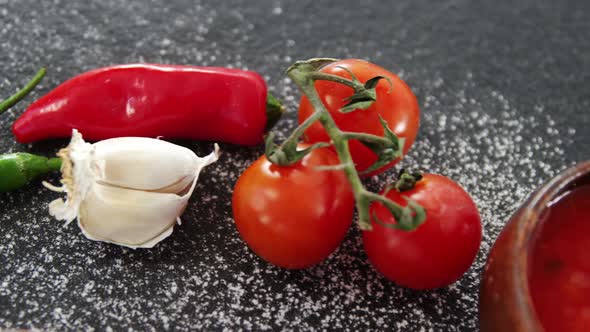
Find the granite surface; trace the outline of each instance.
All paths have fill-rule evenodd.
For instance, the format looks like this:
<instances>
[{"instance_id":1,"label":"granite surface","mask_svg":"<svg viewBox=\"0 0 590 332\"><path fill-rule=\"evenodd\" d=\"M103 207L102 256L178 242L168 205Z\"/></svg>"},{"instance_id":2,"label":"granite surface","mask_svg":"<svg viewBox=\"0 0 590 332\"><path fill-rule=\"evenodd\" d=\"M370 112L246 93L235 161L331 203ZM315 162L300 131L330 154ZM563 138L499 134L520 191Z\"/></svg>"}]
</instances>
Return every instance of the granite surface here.
<instances>
[{"instance_id":1,"label":"granite surface","mask_svg":"<svg viewBox=\"0 0 590 332\"><path fill-rule=\"evenodd\" d=\"M259 71L267 80L271 90L291 109L277 129L280 138L294 127L298 90L282 73L295 60L314 57L365 58L391 70L407 81L418 97L422 112L422 123L418 139L402 165L445 174L462 184L478 204L485 228L480 254L471 269L457 283L437 291L419 292L399 287L373 272L366 258L358 230L353 226L340 248L322 264L303 271L288 271L268 265L252 253L240 239L231 219L231 191L240 173L261 153L262 149L223 145L224 155L218 163L206 169L183 217L184 222L170 237L151 250L132 250L85 239L75 224L65 227L48 216L47 203L60 196L43 188L38 180L22 190L0 196L0 327L51 330L322 330L477 331L477 305L480 274L488 251L509 216L534 188L567 166L590 158L590 1L497 1L483 3L459 0L447 1L138 1L134 0L66 1L0 0L0 95L7 96L26 82L39 66L48 66L48 76L29 98L0 117L0 152L29 151L50 156L68 140L54 140L25 146L15 142L9 128L26 105L61 82L86 70L117 63L146 62L229 66ZM394 174L395 170L367 180L367 187L377 191ZM178 142L203 155L213 147L211 142ZM59 178L55 174L46 178L56 184Z\"/></svg>"}]
</instances>

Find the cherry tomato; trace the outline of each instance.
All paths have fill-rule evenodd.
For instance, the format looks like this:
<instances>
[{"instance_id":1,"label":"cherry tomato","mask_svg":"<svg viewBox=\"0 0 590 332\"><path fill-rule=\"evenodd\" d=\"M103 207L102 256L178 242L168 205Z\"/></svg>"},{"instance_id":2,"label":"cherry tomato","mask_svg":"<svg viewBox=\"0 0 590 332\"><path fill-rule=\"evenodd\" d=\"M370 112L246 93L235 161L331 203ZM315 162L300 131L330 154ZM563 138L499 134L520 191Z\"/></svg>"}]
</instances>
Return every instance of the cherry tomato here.
<instances>
[{"instance_id":1,"label":"cherry tomato","mask_svg":"<svg viewBox=\"0 0 590 332\"><path fill-rule=\"evenodd\" d=\"M415 201L426 209L427 216L423 224L413 231L406 231L388 228L377 223L373 223L373 230L363 232L363 241L365 250L371 264L386 277L399 285L415 289L432 289L446 286L457 280L466 272L473 262L479 249L482 235L482 228L477 207L468 194L458 184L443 176L432 174L425 174L422 180L418 181L413 189L402 192L391 190L385 196L401 205L407 205L406 197ZM375 214L382 223L396 223L391 214L383 205L376 203L371 206L371 215Z\"/></svg>"},{"instance_id":2,"label":"cherry tomato","mask_svg":"<svg viewBox=\"0 0 590 332\"><path fill-rule=\"evenodd\" d=\"M338 83L326 81L316 81L315 86L321 99L340 129L344 131L359 132L383 136L384 130L379 119L379 115L386 121L389 127L398 137L405 138L404 155L408 151L414 141L418 131L420 114L417 100L408 85L397 76L383 68L372 63L356 59L348 59L331 63L319 71L351 79L350 75L343 67L353 72L358 79L363 83L375 76L384 76L391 80L392 86L385 80L381 80L376 88L377 100L372 106L365 110L356 110L350 113L342 113L338 110L348 102L344 99L354 94L352 88ZM377 160L376 154L358 141L352 139L349 143L352 157L359 171L365 170ZM305 131L305 142L330 141L328 136L320 123L317 122ZM308 99L304 96L300 101L299 110L299 123L303 122L315 111ZM380 173L392 167L400 158L376 170L364 175L368 176Z\"/></svg>"},{"instance_id":3,"label":"cherry tomato","mask_svg":"<svg viewBox=\"0 0 590 332\"><path fill-rule=\"evenodd\" d=\"M286 268L295 269L308 267L322 261L336 249L343 239L351 224L354 207L354 200L351 188L343 170L317 170L317 166L340 164L337 155L330 149L324 148L313 151L296 164L285 167L274 165L263 156L256 161L240 176L234 189L232 203L235 224L242 238L255 253L270 263Z\"/></svg>"}]
</instances>

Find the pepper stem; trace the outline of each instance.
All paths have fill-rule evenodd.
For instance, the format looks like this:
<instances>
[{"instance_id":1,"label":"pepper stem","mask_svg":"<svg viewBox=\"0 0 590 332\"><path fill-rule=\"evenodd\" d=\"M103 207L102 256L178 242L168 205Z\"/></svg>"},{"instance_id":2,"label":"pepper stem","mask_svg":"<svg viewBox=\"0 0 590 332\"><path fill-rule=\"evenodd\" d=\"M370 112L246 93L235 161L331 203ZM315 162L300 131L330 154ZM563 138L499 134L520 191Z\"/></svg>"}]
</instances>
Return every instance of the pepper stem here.
<instances>
[{"instance_id":1,"label":"pepper stem","mask_svg":"<svg viewBox=\"0 0 590 332\"><path fill-rule=\"evenodd\" d=\"M60 171L61 170L62 160L63 159L55 157L53 158L49 158L47 162L47 166L49 170L58 171Z\"/></svg>"},{"instance_id":2,"label":"pepper stem","mask_svg":"<svg viewBox=\"0 0 590 332\"><path fill-rule=\"evenodd\" d=\"M268 136L266 150L267 158L272 162L283 166L291 164L299 160L312 149L324 146L320 143L296 154L297 142L307 128L316 121L320 122L331 140L330 144L334 146L341 163L339 168L343 170L352 188L359 219L358 224L362 230L372 230L370 210L371 203L376 201L386 206L404 230L413 230L425 220L425 210L412 200L405 207L398 204L381 195L368 191L364 188L359 175L355 168L349 148L348 139L358 139L365 144L369 144L373 151L380 155L380 163L399 157L400 145L403 146L403 141L399 139L386 127L384 137L346 132L342 132L325 106L317 92L314 84L316 80L327 80L350 86L354 91L354 96L359 99L350 103L350 109L341 111L346 112L368 108L372 103L371 99L376 83L380 78L373 78L363 85L351 74L351 80L317 72L322 66L336 60L330 59L313 59L306 61L300 61L288 68L287 74L298 86L314 107L315 112L293 131L291 135L279 146L272 142L273 135ZM382 125L387 126L383 120Z\"/></svg>"},{"instance_id":3,"label":"pepper stem","mask_svg":"<svg viewBox=\"0 0 590 332\"><path fill-rule=\"evenodd\" d=\"M275 125L280 119L285 111L285 108L278 99L275 98L272 94L268 93L266 103L266 110L267 120L265 130L265 132L269 132Z\"/></svg>"},{"instance_id":4,"label":"pepper stem","mask_svg":"<svg viewBox=\"0 0 590 332\"><path fill-rule=\"evenodd\" d=\"M12 107L30 93L33 89L41 80L44 76L46 72L46 68L41 68L36 74L24 87L8 98L0 103L0 114Z\"/></svg>"}]
</instances>

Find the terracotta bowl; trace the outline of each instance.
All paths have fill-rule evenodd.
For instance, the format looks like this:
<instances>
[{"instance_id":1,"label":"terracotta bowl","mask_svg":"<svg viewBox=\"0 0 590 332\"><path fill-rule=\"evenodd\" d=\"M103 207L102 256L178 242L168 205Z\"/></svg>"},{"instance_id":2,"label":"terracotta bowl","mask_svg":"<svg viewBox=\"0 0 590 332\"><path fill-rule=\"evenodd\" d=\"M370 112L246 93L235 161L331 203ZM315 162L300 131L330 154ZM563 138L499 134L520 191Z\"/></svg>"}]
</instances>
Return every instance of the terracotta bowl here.
<instances>
[{"instance_id":1,"label":"terracotta bowl","mask_svg":"<svg viewBox=\"0 0 590 332\"><path fill-rule=\"evenodd\" d=\"M509 332L513 331L526 332L542 332L543 330L534 310L532 299L529 292L528 277L528 269L530 249L533 243L537 229L549 209L547 204L562 194L576 186L590 184L590 161L586 161L565 171L551 180L533 193L528 199L511 218L493 246L484 269L479 298L479 311L481 332L496 331Z\"/></svg>"}]
</instances>

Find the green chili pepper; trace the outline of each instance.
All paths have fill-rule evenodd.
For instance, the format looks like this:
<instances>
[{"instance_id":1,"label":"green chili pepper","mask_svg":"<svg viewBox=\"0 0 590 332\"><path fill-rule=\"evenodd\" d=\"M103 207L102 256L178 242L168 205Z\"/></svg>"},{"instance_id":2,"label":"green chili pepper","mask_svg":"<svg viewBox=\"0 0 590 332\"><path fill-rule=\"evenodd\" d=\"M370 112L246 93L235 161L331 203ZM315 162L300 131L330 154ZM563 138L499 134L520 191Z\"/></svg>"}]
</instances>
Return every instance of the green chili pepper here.
<instances>
[{"instance_id":1,"label":"green chili pepper","mask_svg":"<svg viewBox=\"0 0 590 332\"><path fill-rule=\"evenodd\" d=\"M8 154L0 155L0 192L8 192L20 188L38 176L47 173L51 171L60 170L61 166L61 159L57 158L48 158L27 153L14 153ZM0 102L0 114L16 104L32 91L35 86L41 81L46 72L45 68L41 68L37 73L24 87L8 98Z\"/></svg>"},{"instance_id":2,"label":"green chili pepper","mask_svg":"<svg viewBox=\"0 0 590 332\"><path fill-rule=\"evenodd\" d=\"M46 68L41 68L33 78L21 89L11 96L5 100L0 102L0 113L2 113L17 103L32 91L35 86L39 83L44 76L46 72Z\"/></svg>"},{"instance_id":3,"label":"green chili pepper","mask_svg":"<svg viewBox=\"0 0 590 332\"><path fill-rule=\"evenodd\" d=\"M18 189L37 177L37 176L51 172L60 170L61 166L61 158L48 158L27 153L12 153L8 154L0 155L0 192L7 192Z\"/></svg>"}]
</instances>

